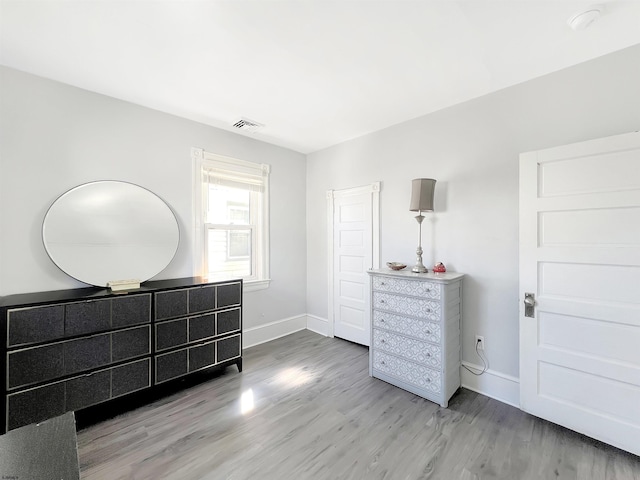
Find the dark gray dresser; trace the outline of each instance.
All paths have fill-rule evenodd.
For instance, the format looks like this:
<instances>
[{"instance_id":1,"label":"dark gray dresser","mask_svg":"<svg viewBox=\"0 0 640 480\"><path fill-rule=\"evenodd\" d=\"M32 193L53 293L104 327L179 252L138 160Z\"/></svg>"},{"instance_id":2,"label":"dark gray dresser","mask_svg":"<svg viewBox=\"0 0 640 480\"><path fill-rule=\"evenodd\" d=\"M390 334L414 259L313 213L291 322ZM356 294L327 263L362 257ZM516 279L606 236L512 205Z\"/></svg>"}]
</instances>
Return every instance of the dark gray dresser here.
<instances>
[{"instance_id":1,"label":"dark gray dresser","mask_svg":"<svg viewBox=\"0 0 640 480\"><path fill-rule=\"evenodd\" d=\"M125 293L114 293L106 289L92 288L6 296L0 300L0 310L3 353L0 360L4 375L3 412L0 430L4 431L104 402L212 367L235 364L242 370L242 280L211 283L197 277L147 282L139 289Z\"/></svg>"}]
</instances>

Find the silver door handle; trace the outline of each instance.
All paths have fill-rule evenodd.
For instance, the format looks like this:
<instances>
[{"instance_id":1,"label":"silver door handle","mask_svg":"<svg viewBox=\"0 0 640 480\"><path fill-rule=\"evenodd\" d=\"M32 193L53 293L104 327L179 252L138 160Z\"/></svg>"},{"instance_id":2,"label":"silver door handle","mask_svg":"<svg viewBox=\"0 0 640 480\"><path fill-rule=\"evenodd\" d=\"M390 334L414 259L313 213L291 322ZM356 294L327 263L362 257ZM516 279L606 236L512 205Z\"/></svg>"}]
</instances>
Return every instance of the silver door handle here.
<instances>
[{"instance_id":1,"label":"silver door handle","mask_svg":"<svg viewBox=\"0 0 640 480\"><path fill-rule=\"evenodd\" d=\"M524 301L525 309L525 317L529 317L533 318L535 315L534 311L536 303L535 298L535 294L531 293L525 293Z\"/></svg>"}]
</instances>

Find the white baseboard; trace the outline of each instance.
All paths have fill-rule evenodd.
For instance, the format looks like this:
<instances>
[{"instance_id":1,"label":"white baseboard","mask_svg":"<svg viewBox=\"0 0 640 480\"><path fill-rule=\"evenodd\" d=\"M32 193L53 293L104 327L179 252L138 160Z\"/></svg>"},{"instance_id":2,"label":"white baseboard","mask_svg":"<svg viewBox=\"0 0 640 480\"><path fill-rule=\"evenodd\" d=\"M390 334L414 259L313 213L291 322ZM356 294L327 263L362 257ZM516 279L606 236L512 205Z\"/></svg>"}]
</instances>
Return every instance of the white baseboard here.
<instances>
[{"instance_id":1,"label":"white baseboard","mask_svg":"<svg viewBox=\"0 0 640 480\"><path fill-rule=\"evenodd\" d=\"M247 348L276 339L307 328L307 315L302 315L291 317L250 328L243 330L243 348Z\"/></svg>"},{"instance_id":2,"label":"white baseboard","mask_svg":"<svg viewBox=\"0 0 640 480\"><path fill-rule=\"evenodd\" d=\"M519 379L490 369L479 376L474 375L461 366L461 382L463 387L476 392L513 406L520 409L519 388ZM482 371L483 367L463 360L462 364L478 372Z\"/></svg>"},{"instance_id":3,"label":"white baseboard","mask_svg":"<svg viewBox=\"0 0 640 480\"><path fill-rule=\"evenodd\" d=\"M306 314L307 320L306 328L309 330L324 336L329 336L328 320L314 315Z\"/></svg>"}]
</instances>

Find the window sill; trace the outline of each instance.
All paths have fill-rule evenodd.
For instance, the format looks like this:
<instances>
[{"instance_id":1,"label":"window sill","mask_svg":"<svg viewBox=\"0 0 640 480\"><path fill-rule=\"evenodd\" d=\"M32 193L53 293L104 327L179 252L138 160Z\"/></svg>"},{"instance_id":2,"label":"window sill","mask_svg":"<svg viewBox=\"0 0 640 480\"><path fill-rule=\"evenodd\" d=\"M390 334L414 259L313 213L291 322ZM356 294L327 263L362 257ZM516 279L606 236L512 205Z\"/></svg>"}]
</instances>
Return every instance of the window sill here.
<instances>
[{"instance_id":1,"label":"window sill","mask_svg":"<svg viewBox=\"0 0 640 480\"><path fill-rule=\"evenodd\" d=\"M263 280L257 280L247 281L243 282L243 292L249 292L267 289L269 286L271 279L265 279Z\"/></svg>"}]
</instances>

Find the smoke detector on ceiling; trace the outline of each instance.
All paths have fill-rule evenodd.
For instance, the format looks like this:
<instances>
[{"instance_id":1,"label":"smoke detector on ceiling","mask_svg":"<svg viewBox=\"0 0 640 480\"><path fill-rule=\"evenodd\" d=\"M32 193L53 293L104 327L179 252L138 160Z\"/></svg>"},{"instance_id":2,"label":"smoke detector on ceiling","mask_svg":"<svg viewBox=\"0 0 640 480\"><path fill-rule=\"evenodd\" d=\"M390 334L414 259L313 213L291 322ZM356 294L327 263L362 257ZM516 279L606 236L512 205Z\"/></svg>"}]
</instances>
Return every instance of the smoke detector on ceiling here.
<instances>
[{"instance_id":1,"label":"smoke detector on ceiling","mask_svg":"<svg viewBox=\"0 0 640 480\"><path fill-rule=\"evenodd\" d=\"M246 118L241 118L232 124L233 127L249 133L254 133L265 125Z\"/></svg>"},{"instance_id":2,"label":"smoke detector on ceiling","mask_svg":"<svg viewBox=\"0 0 640 480\"><path fill-rule=\"evenodd\" d=\"M571 16L567 21L567 23L574 31L583 30L590 26L593 22L599 18L605 8L601 5L593 5L585 9L580 11Z\"/></svg>"}]
</instances>

